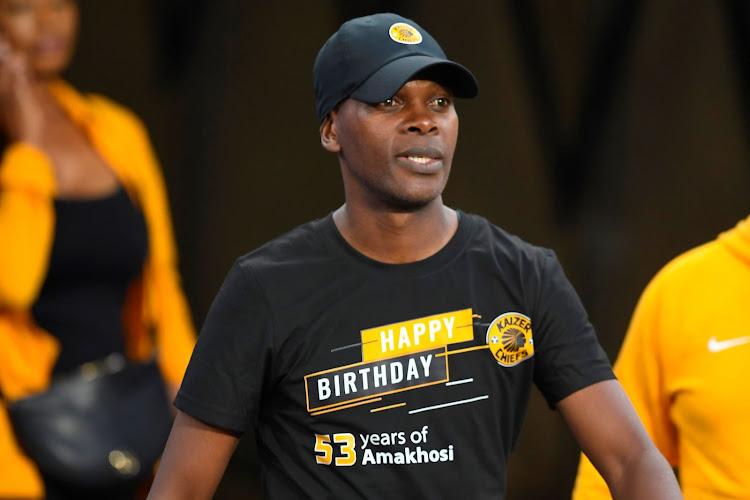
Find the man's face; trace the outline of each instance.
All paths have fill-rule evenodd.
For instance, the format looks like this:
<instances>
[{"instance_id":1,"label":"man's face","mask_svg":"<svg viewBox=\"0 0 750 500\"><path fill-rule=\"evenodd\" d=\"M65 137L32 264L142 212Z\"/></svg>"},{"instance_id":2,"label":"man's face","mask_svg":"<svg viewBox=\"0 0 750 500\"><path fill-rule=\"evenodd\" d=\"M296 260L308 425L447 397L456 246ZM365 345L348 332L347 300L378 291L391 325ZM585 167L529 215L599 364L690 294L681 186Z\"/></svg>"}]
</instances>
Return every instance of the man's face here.
<instances>
[{"instance_id":1,"label":"man's face","mask_svg":"<svg viewBox=\"0 0 750 500\"><path fill-rule=\"evenodd\" d=\"M379 104L368 104L349 98L331 113L331 129L334 145L326 148L339 154L348 201L356 201L352 196L374 208L381 207L410 211L423 207L440 196L448 180L458 132L458 119L450 91L436 82L425 80L412 80L403 86L394 97Z\"/></svg>"}]
</instances>

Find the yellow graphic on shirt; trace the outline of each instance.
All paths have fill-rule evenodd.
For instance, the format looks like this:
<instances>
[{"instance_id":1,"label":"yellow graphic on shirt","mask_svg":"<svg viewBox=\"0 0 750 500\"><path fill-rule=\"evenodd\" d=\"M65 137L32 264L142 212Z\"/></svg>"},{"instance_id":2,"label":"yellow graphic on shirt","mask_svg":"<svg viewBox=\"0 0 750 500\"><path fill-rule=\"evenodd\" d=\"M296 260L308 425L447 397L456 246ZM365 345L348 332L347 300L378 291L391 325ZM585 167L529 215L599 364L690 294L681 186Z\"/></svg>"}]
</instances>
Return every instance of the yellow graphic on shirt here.
<instances>
[{"instance_id":1,"label":"yellow graphic on shirt","mask_svg":"<svg viewBox=\"0 0 750 500\"><path fill-rule=\"evenodd\" d=\"M381 326L361 331L362 347L362 360L365 362L424 351L451 344L469 341L474 338L473 327L472 309L470 308Z\"/></svg>"},{"instance_id":2,"label":"yellow graphic on shirt","mask_svg":"<svg viewBox=\"0 0 750 500\"><path fill-rule=\"evenodd\" d=\"M531 357L534 352L534 346L530 318L522 314L514 312L509 312L501 315L494 319L487 330L486 341L494 357L500 365L508 367L513 366Z\"/></svg>"},{"instance_id":3,"label":"yellow graphic on shirt","mask_svg":"<svg viewBox=\"0 0 750 500\"><path fill-rule=\"evenodd\" d=\"M310 374L305 376L305 386L308 412L323 413L330 408L337 407L341 408L357 406L360 401L372 402L380 400L382 396L447 382L450 378L445 345L438 348L391 358L352 364Z\"/></svg>"},{"instance_id":4,"label":"yellow graphic on shirt","mask_svg":"<svg viewBox=\"0 0 750 500\"><path fill-rule=\"evenodd\" d=\"M385 395L412 390L430 385L442 384L449 381L448 345L474 340L474 315L470 309L447 312L372 328L360 331L362 343L342 347L362 346L362 362L327 369L304 376L308 411L316 415L378 401Z\"/></svg>"}]
</instances>

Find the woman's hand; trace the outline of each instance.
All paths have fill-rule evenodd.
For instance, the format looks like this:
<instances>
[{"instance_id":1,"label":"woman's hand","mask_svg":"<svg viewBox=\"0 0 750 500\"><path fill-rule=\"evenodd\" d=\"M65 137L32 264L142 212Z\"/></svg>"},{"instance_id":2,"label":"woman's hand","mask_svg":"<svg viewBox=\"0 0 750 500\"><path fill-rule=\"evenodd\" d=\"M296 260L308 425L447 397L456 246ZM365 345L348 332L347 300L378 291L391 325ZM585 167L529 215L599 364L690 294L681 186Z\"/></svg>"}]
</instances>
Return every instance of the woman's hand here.
<instances>
[{"instance_id":1,"label":"woman's hand","mask_svg":"<svg viewBox=\"0 0 750 500\"><path fill-rule=\"evenodd\" d=\"M6 38L0 33L0 129L10 141L20 141L41 145L44 121L44 114L38 91L35 87L33 74L25 57L15 52Z\"/></svg>"}]
</instances>

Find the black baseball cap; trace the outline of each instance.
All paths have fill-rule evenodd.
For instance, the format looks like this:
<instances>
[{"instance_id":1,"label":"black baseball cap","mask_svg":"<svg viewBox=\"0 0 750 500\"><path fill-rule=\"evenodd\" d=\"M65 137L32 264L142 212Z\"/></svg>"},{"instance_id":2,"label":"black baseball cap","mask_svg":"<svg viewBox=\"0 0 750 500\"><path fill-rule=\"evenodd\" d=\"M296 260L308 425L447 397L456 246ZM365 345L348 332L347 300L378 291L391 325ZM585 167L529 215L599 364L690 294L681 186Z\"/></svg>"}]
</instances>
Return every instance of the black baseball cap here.
<instances>
[{"instance_id":1,"label":"black baseball cap","mask_svg":"<svg viewBox=\"0 0 750 500\"><path fill-rule=\"evenodd\" d=\"M448 59L435 39L415 22L392 13L381 13L349 20L340 26L338 31L331 36L319 51L313 69L313 79L316 102L316 111L321 122L329 112L342 101L350 97L368 103L378 103L390 98L417 73L427 70L429 77L450 89L456 97L471 98L478 94L478 85L475 77L467 68Z\"/></svg>"}]
</instances>

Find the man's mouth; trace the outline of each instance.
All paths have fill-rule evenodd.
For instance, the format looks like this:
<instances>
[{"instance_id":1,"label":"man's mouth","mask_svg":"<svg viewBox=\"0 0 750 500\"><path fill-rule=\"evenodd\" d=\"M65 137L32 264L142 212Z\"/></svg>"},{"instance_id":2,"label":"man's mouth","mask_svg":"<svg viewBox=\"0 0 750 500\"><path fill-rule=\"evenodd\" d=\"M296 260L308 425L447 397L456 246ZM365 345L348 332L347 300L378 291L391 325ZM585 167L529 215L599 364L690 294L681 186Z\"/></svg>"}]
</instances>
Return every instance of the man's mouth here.
<instances>
[{"instance_id":1,"label":"man's mouth","mask_svg":"<svg viewBox=\"0 0 750 500\"><path fill-rule=\"evenodd\" d=\"M411 161L422 164L426 164L432 161L436 160L437 159L433 157L419 156L407 156L406 158Z\"/></svg>"},{"instance_id":2,"label":"man's mouth","mask_svg":"<svg viewBox=\"0 0 750 500\"><path fill-rule=\"evenodd\" d=\"M415 147L401 152L396 156L411 163L419 165L430 165L442 162L442 154L439 149L432 147Z\"/></svg>"},{"instance_id":3,"label":"man's mouth","mask_svg":"<svg viewBox=\"0 0 750 500\"><path fill-rule=\"evenodd\" d=\"M397 160L404 166L417 173L424 174L435 174L443 168L443 159L439 150L432 148L415 148L403 152L397 156Z\"/></svg>"}]
</instances>

